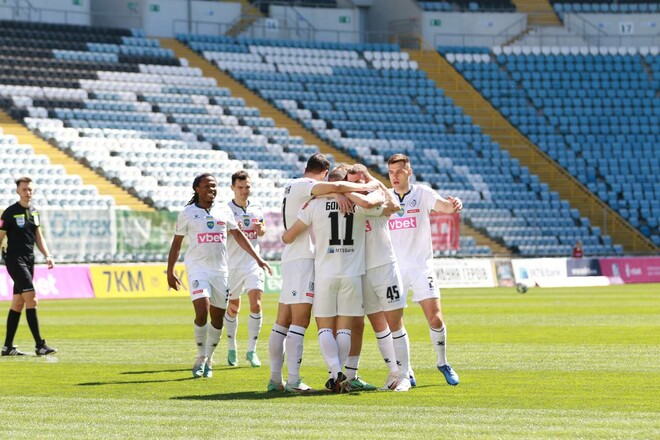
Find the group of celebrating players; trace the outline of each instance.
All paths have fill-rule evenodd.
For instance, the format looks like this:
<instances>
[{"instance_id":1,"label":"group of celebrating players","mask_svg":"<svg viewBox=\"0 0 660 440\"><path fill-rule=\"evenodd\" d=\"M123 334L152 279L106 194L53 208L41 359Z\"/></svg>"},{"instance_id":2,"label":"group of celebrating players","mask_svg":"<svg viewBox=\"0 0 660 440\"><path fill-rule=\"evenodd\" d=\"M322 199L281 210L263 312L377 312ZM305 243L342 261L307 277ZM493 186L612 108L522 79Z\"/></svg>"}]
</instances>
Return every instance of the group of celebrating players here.
<instances>
[{"instance_id":1,"label":"group of celebrating players","mask_svg":"<svg viewBox=\"0 0 660 440\"><path fill-rule=\"evenodd\" d=\"M449 385L457 385L460 379L446 360L446 328L442 318L439 293L434 273L429 214L433 211L451 214L462 210L462 200L452 197L443 198L427 186L411 183L412 169L407 155L395 154L387 161L391 190L371 176L364 165L339 165L330 172L330 163L323 154L315 154L309 158L303 176L288 182L285 187L282 208L285 231L281 239L286 245L281 256L282 285L276 320L269 339L270 377L267 390L271 392L309 393L314 391L300 377L305 333L313 312L317 325L320 350L330 373L324 388L335 393L378 389L357 375L366 314L374 331L379 350L390 371L382 390L407 391L417 384L410 363L409 340L402 320L408 290L412 289L412 300L421 306L430 328L430 338L436 354L436 365ZM271 268L259 255L258 239L265 234L262 207L250 199L250 177L244 170L232 175L233 200L225 204L214 203L217 192L217 181L210 173L197 176L193 182L194 196L179 216L168 260L168 285L177 291L181 283L173 271L185 236L189 239L185 259L191 298L195 312L194 331L198 352L192 371L194 377L211 377L213 373L213 355L222 335L223 327L227 327L228 365L237 365L236 333L241 293L247 292L250 304L247 359L252 367L262 366L255 349L262 323L261 301L264 285L264 269L271 273ZM282 374L286 351L288 377L285 383Z\"/></svg>"}]
</instances>

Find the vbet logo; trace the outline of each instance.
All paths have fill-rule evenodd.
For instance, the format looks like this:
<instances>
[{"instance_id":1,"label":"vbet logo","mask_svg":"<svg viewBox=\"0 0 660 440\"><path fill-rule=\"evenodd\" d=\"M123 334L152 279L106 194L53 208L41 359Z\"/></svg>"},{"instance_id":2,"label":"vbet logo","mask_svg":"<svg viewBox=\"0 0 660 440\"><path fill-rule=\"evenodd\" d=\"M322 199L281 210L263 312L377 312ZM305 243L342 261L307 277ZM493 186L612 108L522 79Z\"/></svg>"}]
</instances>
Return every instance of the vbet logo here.
<instances>
[{"instance_id":1,"label":"vbet logo","mask_svg":"<svg viewBox=\"0 0 660 440\"><path fill-rule=\"evenodd\" d=\"M206 233L201 233L197 235L197 239L199 244L206 243L224 243L225 239L224 234L219 232L211 233L210 231Z\"/></svg>"},{"instance_id":2,"label":"vbet logo","mask_svg":"<svg viewBox=\"0 0 660 440\"><path fill-rule=\"evenodd\" d=\"M416 217L410 217L408 218L401 218L389 219L388 224L390 231L405 229L417 229Z\"/></svg>"},{"instance_id":3,"label":"vbet logo","mask_svg":"<svg viewBox=\"0 0 660 440\"><path fill-rule=\"evenodd\" d=\"M60 292L57 286L57 280L50 272L45 276L35 276L33 280L34 288L38 291L39 297L49 297L58 296ZM0 299L11 299L13 296L13 288L14 282L8 274L3 272L4 273L0 273Z\"/></svg>"}]
</instances>

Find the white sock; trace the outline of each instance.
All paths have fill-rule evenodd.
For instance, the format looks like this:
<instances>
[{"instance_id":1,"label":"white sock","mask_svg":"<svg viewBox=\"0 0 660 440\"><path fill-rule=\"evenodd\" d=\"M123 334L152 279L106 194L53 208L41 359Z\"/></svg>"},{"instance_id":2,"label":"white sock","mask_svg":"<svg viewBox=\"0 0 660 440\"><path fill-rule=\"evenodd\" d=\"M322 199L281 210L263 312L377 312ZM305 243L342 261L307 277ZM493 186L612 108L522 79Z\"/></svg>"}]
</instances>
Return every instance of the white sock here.
<instances>
[{"instance_id":1,"label":"white sock","mask_svg":"<svg viewBox=\"0 0 660 440\"><path fill-rule=\"evenodd\" d=\"M396 357L393 342L392 334L388 327L384 331L376 333L377 343L380 352L386 364L391 372L398 372L398 367L396 361Z\"/></svg>"},{"instance_id":2,"label":"white sock","mask_svg":"<svg viewBox=\"0 0 660 440\"><path fill-rule=\"evenodd\" d=\"M347 359L350 352L351 344L351 329L338 329L337 332L336 339L339 352L338 351L340 365L345 365Z\"/></svg>"},{"instance_id":3,"label":"white sock","mask_svg":"<svg viewBox=\"0 0 660 440\"><path fill-rule=\"evenodd\" d=\"M287 358L288 372L288 383L293 384L297 383L300 378L300 371L303 355L305 328L299 326L291 325L288 331L285 344L286 344L288 354Z\"/></svg>"},{"instance_id":4,"label":"white sock","mask_svg":"<svg viewBox=\"0 0 660 440\"><path fill-rule=\"evenodd\" d=\"M214 352L221 339L223 329L216 329L211 323L208 327L208 334L206 344L206 356L208 360L212 360Z\"/></svg>"},{"instance_id":5,"label":"white sock","mask_svg":"<svg viewBox=\"0 0 660 440\"><path fill-rule=\"evenodd\" d=\"M198 326L194 323L194 336L197 347L198 353L198 357L205 356L206 350L207 331L208 327L208 323L203 326Z\"/></svg>"},{"instance_id":6,"label":"white sock","mask_svg":"<svg viewBox=\"0 0 660 440\"><path fill-rule=\"evenodd\" d=\"M224 325L226 329L227 333L227 337L228 349L237 350L237 345L236 340L238 325L238 315L232 318L225 314L224 319Z\"/></svg>"},{"instance_id":7,"label":"white sock","mask_svg":"<svg viewBox=\"0 0 660 440\"><path fill-rule=\"evenodd\" d=\"M440 329L430 328L430 335L437 357L437 366L443 366L447 364L446 351L446 326L444 326Z\"/></svg>"},{"instance_id":8,"label":"white sock","mask_svg":"<svg viewBox=\"0 0 660 440\"><path fill-rule=\"evenodd\" d=\"M270 335L268 344L269 350L270 367L271 375L271 380L276 383L282 383L282 370L284 361L285 347L285 339L289 329L278 324L274 324Z\"/></svg>"},{"instance_id":9,"label":"white sock","mask_svg":"<svg viewBox=\"0 0 660 440\"><path fill-rule=\"evenodd\" d=\"M332 378L337 378L338 373L341 371L341 366L339 360L339 349L331 328L323 328L318 330L318 337L321 353L329 369Z\"/></svg>"},{"instance_id":10,"label":"white sock","mask_svg":"<svg viewBox=\"0 0 660 440\"><path fill-rule=\"evenodd\" d=\"M405 327L402 326L400 329L392 333L393 345L400 374L400 376L407 376L408 372L410 369L410 348L409 339Z\"/></svg>"},{"instance_id":11,"label":"white sock","mask_svg":"<svg viewBox=\"0 0 660 440\"><path fill-rule=\"evenodd\" d=\"M347 379L351 380L356 378L358 374L358 371L360 356L348 356L345 365L345 372Z\"/></svg>"},{"instance_id":12,"label":"white sock","mask_svg":"<svg viewBox=\"0 0 660 440\"><path fill-rule=\"evenodd\" d=\"M256 347L262 325L263 317L261 312L257 314L250 314L248 322L248 351L256 351Z\"/></svg>"}]
</instances>

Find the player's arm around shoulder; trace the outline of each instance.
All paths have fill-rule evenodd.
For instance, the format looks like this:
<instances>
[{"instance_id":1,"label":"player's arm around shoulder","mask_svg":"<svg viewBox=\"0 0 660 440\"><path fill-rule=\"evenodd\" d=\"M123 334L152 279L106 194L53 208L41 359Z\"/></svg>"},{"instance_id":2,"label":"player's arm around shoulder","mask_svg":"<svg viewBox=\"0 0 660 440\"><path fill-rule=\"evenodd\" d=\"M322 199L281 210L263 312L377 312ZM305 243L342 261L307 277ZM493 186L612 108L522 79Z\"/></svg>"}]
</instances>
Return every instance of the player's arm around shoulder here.
<instances>
[{"instance_id":1,"label":"player's arm around shoulder","mask_svg":"<svg viewBox=\"0 0 660 440\"><path fill-rule=\"evenodd\" d=\"M362 208L367 209L371 209L382 205L385 201L385 195L382 190L379 189L368 194L363 194L355 192L346 193L346 197L352 202L356 205Z\"/></svg>"},{"instance_id":2,"label":"player's arm around shoulder","mask_svg":"<svg viewBox=\"0 0 660 440\"><path fill-rule=\"evenodd\" d=\"M432 209L433 211L448 214L453 214L461 211L463 206L461 199L456 197L450 196L444 198L438 194L436 194L436 199Z\"/></svg>"},{"instance_id":3,"label":"player's arm around shoulder","mask_svg":"<svg viewBox=\"0 0 660 440\"><path fill-rule=\"evenodd\" d=\"M308 228L308 225L304 223L301 219L297 219L295 223L288 229L283 232L282 237L282 241L286 244L290 244L294 242L296 238Z\"/></svg>"}]
</instances>

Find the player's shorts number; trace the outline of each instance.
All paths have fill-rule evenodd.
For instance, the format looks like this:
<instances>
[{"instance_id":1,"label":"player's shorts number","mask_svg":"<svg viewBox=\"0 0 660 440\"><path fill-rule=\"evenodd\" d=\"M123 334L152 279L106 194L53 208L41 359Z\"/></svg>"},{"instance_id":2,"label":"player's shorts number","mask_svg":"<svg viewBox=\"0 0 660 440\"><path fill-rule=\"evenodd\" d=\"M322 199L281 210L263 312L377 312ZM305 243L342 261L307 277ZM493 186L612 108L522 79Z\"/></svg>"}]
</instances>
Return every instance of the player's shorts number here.
<instances>
[{"instance_id":1,"label":"player's shorts number","mask_svg":"<svg viewBox=\"0 0 660 440\"><path fill-rule=\"evenodd\" d=\"M400 296L399 289L398 291L398 286L394 285L387 288L387 292L386 295L387 299L391 301L395 301L399 300Z\"/></svg>"}]
</instances>

